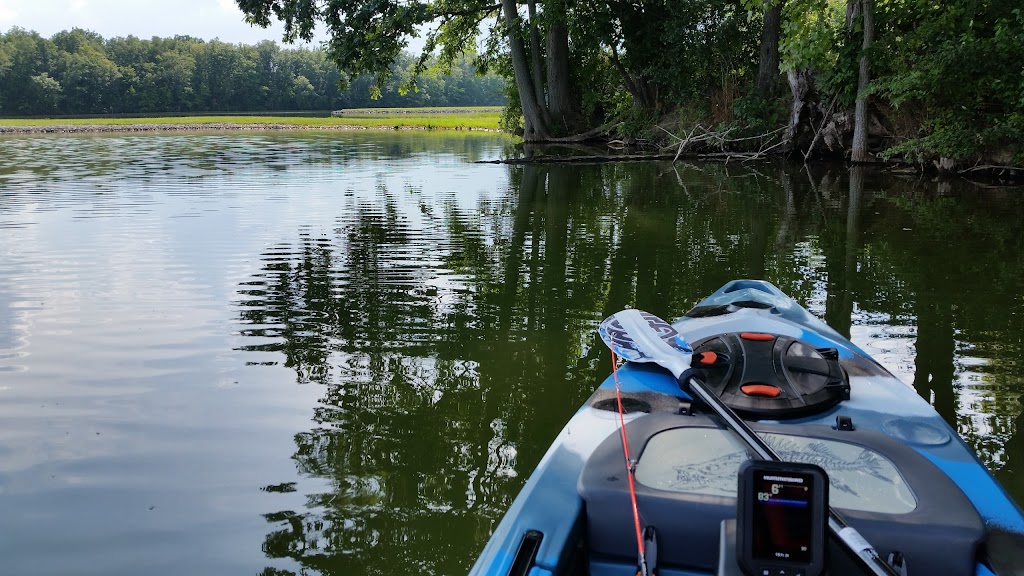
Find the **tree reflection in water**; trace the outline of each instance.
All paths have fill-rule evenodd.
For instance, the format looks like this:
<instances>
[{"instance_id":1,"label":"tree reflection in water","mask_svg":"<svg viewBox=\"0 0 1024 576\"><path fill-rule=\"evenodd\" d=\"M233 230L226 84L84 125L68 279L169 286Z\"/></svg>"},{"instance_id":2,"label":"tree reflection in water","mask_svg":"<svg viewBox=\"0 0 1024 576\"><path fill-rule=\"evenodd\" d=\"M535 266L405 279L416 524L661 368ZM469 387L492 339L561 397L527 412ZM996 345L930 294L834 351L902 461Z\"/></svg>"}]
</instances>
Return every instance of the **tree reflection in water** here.
<instances>
[{"instance_id":1,"label":"tree reflection in water","mask_svg":"<svg viewBox=\"0 0 1024 576\"><path fill-rule=\"evenodd\" d=\"M1021 351L1023 304L1017 294L1024 261L1013 226L1024 213L1024 201L974 192L953 199L922 186L855 170L849 178L838 169L788 172L778 167L752 169L718 165L611 164L600 166L526 166L509 168L509 194L472 210L423 200L411 212L408 197L385 188L328 232L300 231L296 241L266 250L261 272L244 286L240 313L252 342L243 348L278 358L295 371L297 382L324 386L311 430L296 435L294 460L300 476L329 482L329 490L307 495L305 508L265 515L273 527L262 545L268 558L291 558L312 574L464 574L557 431L610 367L593 329L603 317L628 305L673 318L728 280L739 277L768 278L848 335L852 326L917 326L915 387L979 450L984 461L999 471L1021 467L1008 448L1020 443L1020 368L1012 361ZM1004 480L1022 498L1021 471ZM965 357L987 360L964 367ZM265 574L289 573L269 567Z\"/></svg>"}]
</instances>

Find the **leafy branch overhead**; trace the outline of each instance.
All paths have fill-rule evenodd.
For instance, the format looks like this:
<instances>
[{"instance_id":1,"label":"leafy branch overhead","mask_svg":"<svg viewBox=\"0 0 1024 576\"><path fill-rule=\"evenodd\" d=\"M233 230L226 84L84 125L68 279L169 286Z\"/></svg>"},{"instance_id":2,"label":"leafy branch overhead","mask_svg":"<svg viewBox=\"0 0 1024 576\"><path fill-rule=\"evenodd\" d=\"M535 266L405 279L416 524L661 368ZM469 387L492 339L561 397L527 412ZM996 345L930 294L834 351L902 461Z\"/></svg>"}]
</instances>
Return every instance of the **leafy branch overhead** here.
<instances>
[{"instance_id":1,"label":"leafy branch overhead","mask_svg":"<svg viewBox=\"0 0 1024 576\"><path fill-rule=\"evenodd\" d=\"M410 88L415 86L416 77L427 69L434 51L440 49L439 65L446 70L472 47L483 19L496 15L500 5L489 2L442 0L431 2L395 0L332 0L325 2L314 2L307 0L238 0L238 5L246 14L247 22L267 28L273 19L281 21L285 29L285 41L313 41L317 25L324 25L329 37L326 43L327 53L340 69L353 76L372 75L378 88L389 80L392 62L407 48L411 38L426 34L426 48L420 56L409 82Z\"/></svg>"}]
</instances>

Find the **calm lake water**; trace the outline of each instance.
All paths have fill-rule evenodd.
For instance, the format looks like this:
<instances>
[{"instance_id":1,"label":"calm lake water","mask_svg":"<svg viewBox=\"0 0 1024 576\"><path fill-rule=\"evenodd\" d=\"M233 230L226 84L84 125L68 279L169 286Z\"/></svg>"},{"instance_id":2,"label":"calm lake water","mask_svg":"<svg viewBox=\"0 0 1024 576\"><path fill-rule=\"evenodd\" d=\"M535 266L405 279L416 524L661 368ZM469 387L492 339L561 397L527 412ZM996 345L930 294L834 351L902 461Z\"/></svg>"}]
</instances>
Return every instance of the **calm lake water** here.
<instances>
[{"instance_id":1,"label":"calm lake water","mask_svg":"<svg viewBox=\"0 0 1024 576\"><path fill-rule=\"evenodd\" d=\"M458 575L466 572L494 526L561 426L609 370L609 356L593 330L603 317L630 305L675 318L730 278L768 278L863 347L935 406L1020 502L1024 500L1024 363L1024 190L982 188L830 167L661 163L523 167L472 163L501 156L507 143L499 137L400 133L276 133L0 138L0 574L158 575Z\"/></svg>"}]
</instances>

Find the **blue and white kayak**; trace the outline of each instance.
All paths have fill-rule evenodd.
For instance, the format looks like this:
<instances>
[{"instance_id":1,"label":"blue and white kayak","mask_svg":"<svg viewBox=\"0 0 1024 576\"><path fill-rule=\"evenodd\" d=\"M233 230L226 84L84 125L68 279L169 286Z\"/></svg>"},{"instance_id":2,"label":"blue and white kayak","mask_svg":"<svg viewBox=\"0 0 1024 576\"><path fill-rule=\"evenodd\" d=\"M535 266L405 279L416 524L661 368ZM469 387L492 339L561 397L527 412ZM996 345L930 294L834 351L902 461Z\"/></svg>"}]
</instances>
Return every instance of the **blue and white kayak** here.
<instances>
[{"instance_id":1,"label":"blue and white kayak","mask_svg":"<svg viewBox=\"0 0 1024 576\"><path fill-rule=\"evenodd\" d=\"M768 282L738 279L725 285L669 327L693 349L685 361L699 370L708 390L736 413L782 460L815 464L827 472L830 504L883 558L902 557L904 572L910 575L1024 575L1024 514L951 427L924 400L865 353ZM605 381L566 424L496 528L469 574L473 576L634 576L637 572L638 547L629 481L632 475L639 522L657 530L657 575L688 576L734 573L724 569L723 524L736 516L737 472L753 453L721 416L683 390L674 374L657 364L628 362ZM624 422L633 473L626 472L620 422ZM615 381L621 393L621 419Z\"/></svg>"}]
</instances>

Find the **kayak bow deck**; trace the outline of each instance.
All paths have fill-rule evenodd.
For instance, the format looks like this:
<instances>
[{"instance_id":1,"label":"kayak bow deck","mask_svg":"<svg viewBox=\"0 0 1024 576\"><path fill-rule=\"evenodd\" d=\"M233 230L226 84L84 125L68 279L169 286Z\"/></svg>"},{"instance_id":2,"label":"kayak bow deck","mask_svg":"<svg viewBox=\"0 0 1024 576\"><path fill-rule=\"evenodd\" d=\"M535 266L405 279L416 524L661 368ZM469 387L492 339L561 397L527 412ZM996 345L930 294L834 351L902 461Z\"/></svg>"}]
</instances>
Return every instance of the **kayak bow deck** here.
<instances>
[{"instance_id":1,"label":"kayak bow deck","mask_svg":"<svg viewBox=\"0 0 1024 576\"><path fill-rule=\"evenodd\" d=\"M648 561L655 559L661 576L739 574L726 528L736 516L737 472L753 451L734 427L751 428L782 460L815 464L828 473L831 504L885 559L896 553L903 557L907 574L1024 575L1024 515L956 433L927 402L851 343L766 281L736 280L725 285L657 336L661 341L622 345L615 334L601 333L617 354L630 361L605 380L562 430L502 519L469 574L476 576L637 575L638 532L645 531ZM691 352L711 397L700 403L677 385L677 378L691 365ZM844 557L833 538L830 573L871 574ZM733 426L713 406L723 403L745 420ZM626 473L622 433L628 438L633 474ZM663 347L660 360L642 357L647 346ZM630 330L607 322L601 331ZM631 493L641 522L635 523Z\"/></svg>"}]
</instances>

